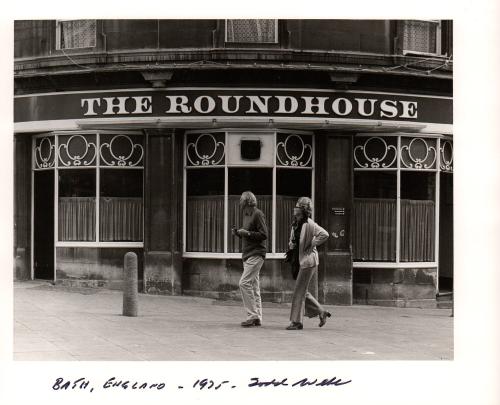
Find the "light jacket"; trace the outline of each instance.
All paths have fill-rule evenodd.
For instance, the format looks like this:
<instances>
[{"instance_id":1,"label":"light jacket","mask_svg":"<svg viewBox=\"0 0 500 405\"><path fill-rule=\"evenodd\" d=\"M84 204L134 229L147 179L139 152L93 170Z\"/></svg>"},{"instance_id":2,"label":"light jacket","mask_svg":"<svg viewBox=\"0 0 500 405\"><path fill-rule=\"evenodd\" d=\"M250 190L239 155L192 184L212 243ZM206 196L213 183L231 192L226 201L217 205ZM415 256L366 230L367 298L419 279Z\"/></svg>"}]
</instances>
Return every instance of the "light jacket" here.
<instances>
[{"instance_id":1,"label":"light jacket","mask_svg":"<svg viewBox=\"0 0 500 405\"><path fill-rule=\"evenodd\" d=\"M309 217L307 221L302 227L300 235L299 248L299 260L300 268L309 268L317 266L319 262L317 247L325 242L329 236L328 232L316 223ZM293 228L290 235L290 243L293 239Z\"/></svg>"}]
</instances>

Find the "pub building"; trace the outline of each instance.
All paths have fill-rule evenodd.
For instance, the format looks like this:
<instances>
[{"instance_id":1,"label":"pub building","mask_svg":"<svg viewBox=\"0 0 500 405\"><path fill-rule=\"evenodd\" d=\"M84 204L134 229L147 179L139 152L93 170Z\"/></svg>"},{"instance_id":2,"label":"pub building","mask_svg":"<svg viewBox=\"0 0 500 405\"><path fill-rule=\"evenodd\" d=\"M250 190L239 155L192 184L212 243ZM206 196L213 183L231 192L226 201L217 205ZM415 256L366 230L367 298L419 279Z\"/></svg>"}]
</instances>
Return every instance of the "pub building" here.
<instances>
[{"instance_id":1,"label":"pub building","mask_svg":"<svg viewBox=\"0 0 500 405\"><path fill-rule=\"evenodd\" d=\"M124 254L130 250L139 256L139 290L148 294L192 295L222 299L239 299L238 281L242 272L240 240L231 236L231 227L240 227L239 197L244 190L253 190L266 217L269 233L267 259L260 275L263 300L289 303L294 283L285 258L294 205L300 196L310 196L314 204L313 218L331 234L320 250L320 267L315 285L320 302L339 305L368 304L394 306L437 307L441 296L453 292L453 248L452 21L438 20L43 20L15 22L14 168L15 186L14 276L16 280L45 279L62 285L113 288L121 287Z\"/></svg>"}]
</instances>

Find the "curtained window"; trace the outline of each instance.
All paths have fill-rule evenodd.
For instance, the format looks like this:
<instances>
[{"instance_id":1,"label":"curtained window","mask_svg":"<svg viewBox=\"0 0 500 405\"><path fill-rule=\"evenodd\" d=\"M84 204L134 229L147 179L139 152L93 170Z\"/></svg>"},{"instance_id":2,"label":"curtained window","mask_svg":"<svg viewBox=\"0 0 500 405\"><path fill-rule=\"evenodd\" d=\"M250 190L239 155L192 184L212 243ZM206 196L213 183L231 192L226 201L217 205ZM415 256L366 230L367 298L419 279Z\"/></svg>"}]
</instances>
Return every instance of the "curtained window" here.
<instances>
[{"instance_id":1,"label":"curtained window","mask_svg":"<svg viewBox=\"0 0 500 405\"><path fill-rule=\"evenodd\" d=\"M435 173L431 172L423 172L401 171L401 228L400 251L400 261L407 262L430 262L434 261L435 232Z\"/></svg>"},{"instance_id":2,"label":"curtained window","mask_svg":"<svg viewBox=\"0 0 500 405\"><path fill-rule=\"evenodd\" d=\"M380 172L376 171L356 171L354 181L353 228L353 253L355 261L396 261L396 245L397 193L397 173L393 171Z\"/></svg>"},{"instance_id":3,"label":"curtained window","mask_svg":"<svg viewBox=\"0 0 500 405\"><path fill-rule=\"evenodd\" d=\"M243 216L239 203L241 195L244 191L252 191L257 199L257 206L264 214L268 230L267 249L269 253L284 253L288 248L288 242L294 207L299 196L312 196L313 150L313 136L307 133L271 132L251 133L247 131L240 133L236 131L226 132L221 130L208 132L187 132L185 140L185 180L186 184L185 253L241 253L241 240L232 235L231 228L241 229ZM228 235L224 241L224 234Z\"/></svg>"},{"instance_id":4,"label":"curtained window","mask_svg":"<svg viewBox=\"0 0 500 405\"><path fill-rule=\"evenodd\" d=\"M278 21L275 19L228 19L226 22L226 42L243 43L277 43L277 25Z\"/></svg>"},{"instance_id":5,"label":"curtained window","mask_svg":"<svg viewBox=\"0 0 500 405\"><path fill-rule=\"evenodd\" d=\"M293 209L299 197L306 196L311 198L312 186L312 176L310 170L305 170L285 168L276 168L276 252L286 252L288 248L288 244L290 233L291 225L293 221Z\"/></svg>"},{"instance_id":6,"label":"curtained window","mask_svg":"<svg viewBox=\"0 0 500 405\"><path fill-rule=\"evenodd\" d=\"M56 160L59 179L58 196L58 240L62 242L139 242L143 240L143 160L144 156L143 139L141 135L129 133L75 133L57 136Z\"/></svg>"},{"instance_id":7,"label":"curtained window","mask_svg":"<svg viewBox=\"0 0 500 405\"><path fill-rule=\"evenodd\" d=\"M241 239L235 237L229 232L232 227L240 229L242 225L242 213L239 204L241 194L245 191L252 191L255 195L257 199L257 207L263 212L267 222L268 234L267 244L268 252L272 252L272 183L273 177L272 168L228 168L228 175L228 251L229 253L241 252Z\"/></svg>"},{"instance_id":8,"label":"curtained window","mask_svg":"<svg viewBox=\"0 0 500 405\"><path fill-rule=\"evenodd\" d=\"M399 28L402 39L404 52L411 52L429 54L433 54L440 53L441 49L438 49L438 37L439 21L421 20L404 20L399 23Z\"/></svg>"},{"instance_id":9,"label":"curtained window","mask_svg":"<svg viewBox=\"0 0 500 405\"><path fill-rule=\"evenodd\" d=\"M95 232L96 180L96 169L68 169L59 171L58 232L59 241L95 241L96 237Z\"/></svg>"},{"instance_id":10,"label":"curtained window","mask_svg":"<svg viewBox=\"0 0 500 405\"><path fill-rule=\"evenodd\" d=\"M186 177L186 250L190 252L212 252L219 253L224 252L224 168L211 168L207 169L197 169L187 170Z\"/></svg>"},{"instance_id":11,"label":"curtained window","mask_svg":"<svg viewBox=\"0 0 500 405\"><path fill-rule=\"evenodd\" d=\"M59 40L58 49L69 49L93 47L96 47L96 20L65 20L58 22Z\"/></svg>"},{"instance_id":12,"label":"curtained window","mask_svg":"<svg viewBox=\"0 0 500 405\"><path fill-rule=\"evenodd\" d=\"M101 169L100 180L100 220L99 224L100 234L100 241L106 242L127 241L142 241L143 237L143 171L140 169Z\"/></svg>"}]
</instances>

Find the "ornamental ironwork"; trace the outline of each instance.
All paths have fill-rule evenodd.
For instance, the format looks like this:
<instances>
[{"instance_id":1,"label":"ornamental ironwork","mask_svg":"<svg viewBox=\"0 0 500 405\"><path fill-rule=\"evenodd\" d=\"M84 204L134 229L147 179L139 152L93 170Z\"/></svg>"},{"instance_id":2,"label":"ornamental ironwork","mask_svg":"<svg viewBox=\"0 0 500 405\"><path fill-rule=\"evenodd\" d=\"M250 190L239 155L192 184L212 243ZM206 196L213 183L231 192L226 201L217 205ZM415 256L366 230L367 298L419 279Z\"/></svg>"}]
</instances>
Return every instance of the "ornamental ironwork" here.
<instances>
[{"instance_id":1,"label":"ornamental ironwork","mask_svg":"<svg viewBox=\"0 0 500 405\"><path fill-rule=\"evenodd\" d=\"M385 139L381 137L376 136L368 138L362 143L358 144L354 149L353 154L354 161L359 168L370 168L375 169L395 167L397 156L397 149L395 145L391 144Z\"/></svg>"},{"instance_id":2,"label":"ornamental ironwork","mask_svg":"<svg viewBox=\"0 0 500 405\"><path fill-rule=\"evenodd\" d=\"M203 133L198 135L193 140L193 136L187 139L192 141L187 143L186 150L187 166L217 166L225 163L223 162L225 155L225 145L222 141L212 134L208 133Z\"/></svg>"},{"instance_id":3,"label":"ornamental ironwork","mask_svg":"<svg viewBox=\"0 0 500 405\"><path fill-rule=\"evenodd\" d=\"M278 142L276 146L276 154L277 164L282 166L297 167L310 167L313 153L312 146L311 137L306 137L295 134L283 135L280 134L278 138Z\"/></svg>"},{"instance_id":4,"label":"ornamental ironwork","mask_svg":"<svg viewBox=\"0 0 500 405\"><path fill-rule=\"evenodd\" d=\"M451 172L453 171L453 143L448 140L441 140L440 149L440 168L442 171Z\"/></svg>"},{"instance_id":5,"label":"ornamental ironwork","mask_svg":"<svg viewBox=\"0 0 500 405\"><path fill-rule=\"evenodd\" d=\"M40 169L53 168L55 164L56 148L53 137L43 137L36 140L34 151L34 169Z\"/></svg>"},{"instance_id":6,"label":"ornamental ironwork","mask_svg":"<svg viewBox=\"0 0 500 405\"><path fill-rule=\"evenodd\" d=\"M119 134L120 135L107 136L101 135L101 141L99 151L102 165L106 166L125 167L141 167L143 162L144 150L142 145L140 142L136 142L130 136Z\"/></svg>"},{"instance_id":7,"label":"ornamental ironwork","mask_svg":"<svg viewBox=\"0 0 500 405\"><path fill-rule=\"evenodd\" d=\"M402 144L400 153L401 155L401 162L402 168L419 170L424 169L434 169L437 157L437 153L434 139L414 138L402 138Z\"/></svg>"},{"instance_id":8,"label":"ornamental ironwork","mask_svg":"<svg viewBox=\"0 0 500 405\"><path fill-rule=\"evenodd\" d=\"M95 136L85 136L80 134L76 134L68 137L58 136L59 145L58 149L59 153L59 163L66 167L75 166L91 166L95 165L96 155L96 149Z\"/></svg>"}]
</instances>

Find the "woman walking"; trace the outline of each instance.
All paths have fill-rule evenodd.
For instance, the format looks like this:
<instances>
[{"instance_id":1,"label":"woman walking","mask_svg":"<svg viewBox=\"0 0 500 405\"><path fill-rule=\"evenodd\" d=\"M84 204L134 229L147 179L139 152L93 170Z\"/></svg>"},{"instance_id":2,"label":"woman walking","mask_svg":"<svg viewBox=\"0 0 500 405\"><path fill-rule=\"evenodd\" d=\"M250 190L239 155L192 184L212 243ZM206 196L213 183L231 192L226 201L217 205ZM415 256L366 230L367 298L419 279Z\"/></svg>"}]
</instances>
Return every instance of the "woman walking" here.
<instances>
[{"instance_id":1,"label":"woman walking","mask_svg":"<svg viewBox=\"0 0 500 405\"><path fill-rule=\"evenodd\" d=\"M329 237L328 232L318 225L311 219L312 209L312 203L310 198L306 197L302 197L298 199L294 212L294 221L292 228L290 237L289 248L296 250L295 254L299 262L299 269L292 299L292 303L290 319L291 323L286 329L289 330L299 330L304 328L302 322L304 310L307 317L311 318L319 316L320 321L319 326L322 327L326 322L327 318L331 316L330 312L326 311L318 301L308 291L308 287L311 280L316 273L319 262L317 247L326 241Z\"/></svg>"}]
</instances>

